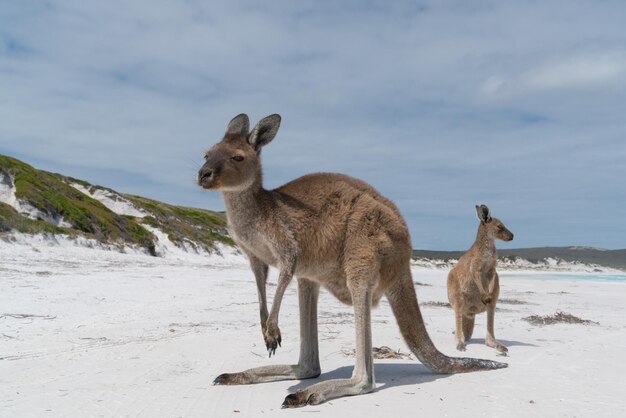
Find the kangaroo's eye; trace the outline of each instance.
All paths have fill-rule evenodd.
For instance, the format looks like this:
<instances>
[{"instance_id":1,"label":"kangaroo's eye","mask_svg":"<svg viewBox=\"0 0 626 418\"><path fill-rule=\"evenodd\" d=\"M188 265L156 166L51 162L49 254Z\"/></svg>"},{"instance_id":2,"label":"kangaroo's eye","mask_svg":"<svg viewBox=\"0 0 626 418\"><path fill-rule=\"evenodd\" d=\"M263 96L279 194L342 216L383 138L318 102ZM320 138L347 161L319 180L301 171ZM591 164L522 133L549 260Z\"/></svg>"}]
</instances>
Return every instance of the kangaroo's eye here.
<instances>
[{"instance_id":1,"label":"kangaroo's eye","mask_svg":"<svg viewBox=\"0 0 626 418\"><path fill-rule=\"evenodd\" d=\"M505 228L501 225L498 225L498 229L499 231L503 231L504 229Z\"/></svg>"},{"instance_id":2,"label":"kangaroo's eye","mask_svg":"<svg viewBox=\"0 0 626 418\"><path fill-rule=\"evenodd\" d=\"M232 159L238 162L240 162L244 160L244 157L239 155L235 155L237 156L233 156Z\"/></svg>"}]
</instances>

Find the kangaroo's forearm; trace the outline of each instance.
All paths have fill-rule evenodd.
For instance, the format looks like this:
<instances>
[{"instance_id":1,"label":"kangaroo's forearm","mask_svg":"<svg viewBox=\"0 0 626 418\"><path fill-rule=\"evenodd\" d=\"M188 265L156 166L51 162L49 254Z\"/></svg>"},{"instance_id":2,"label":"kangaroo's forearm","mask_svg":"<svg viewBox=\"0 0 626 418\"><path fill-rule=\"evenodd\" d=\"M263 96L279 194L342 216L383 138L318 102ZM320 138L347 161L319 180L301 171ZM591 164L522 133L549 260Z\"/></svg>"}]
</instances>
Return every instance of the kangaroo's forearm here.
<instances>
[{"instance_id":1,"label":"kangaroo's forearm","mask_svg":"<svg viewBox=\"0 0 626 418\"><path fill-rule=\"evenodd\" d=\"M272 304L271 310L269 314L268 320L268 324L277 325L280 308L284 294L293 277L293 268L289 268L281 271L279 277L277 287Z\"/></svg>"},{"instance_id":2,"label":"kangaroo's forearm","mask_svg":"<svg viewBox=\"0 0 626 418\"><path fill-rule=\"evenodd\" d=\"M264 339L270 356L275 353L277 347L281 345L282 338L278 324L278 317L283 296L286 289L293 277L294 271L295 270L294 266L289 266L289 268L281 270L275 295L272 303L272 307L264 329Z\"/></svg>"},{"instance_id":3,"label":"kangaroo's forearm","mask_svg":"<svg viewBox=\"0 0 626 418\"><path fill-rule=\"evenodd\" d=\"M265 330L268 317L268 313L266 291L268 269L268 265L263 263L258 259L250 256L250 262L251 268L255 276L259 306L260 321L263 330Z\"/></svg>"}]
</instances>

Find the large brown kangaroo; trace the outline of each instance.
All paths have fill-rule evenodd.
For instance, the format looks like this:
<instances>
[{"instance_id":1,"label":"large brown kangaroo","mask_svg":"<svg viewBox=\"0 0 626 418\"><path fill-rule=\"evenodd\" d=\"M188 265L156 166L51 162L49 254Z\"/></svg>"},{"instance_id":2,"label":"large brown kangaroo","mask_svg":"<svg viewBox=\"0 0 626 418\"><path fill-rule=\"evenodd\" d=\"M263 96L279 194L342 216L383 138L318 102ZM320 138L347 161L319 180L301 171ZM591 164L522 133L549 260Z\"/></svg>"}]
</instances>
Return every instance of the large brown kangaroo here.
<instances>
[{"instance_id":1,"label":"large brown kangaroo","mask_svg":"<svg viewBox=\"0 0 626 418\"><path fill-rule=\"evenodd\" d=\"M508 351L507 347L495 339L494 332L494 320L496 305L499 295L499 277L496 271L497 255L495 244L495 239L509 241L513 240L513 233L507 229L499 219L492 218L489 209L486 205L476 205L477 214L480 221L476 239L473 245L459 260L456 266L449 272L447 284L449 300L455 312L455 338L458 350L465 351L466 347L465 342L471 338L474 326L475 315L487 311L487 333L485 341L486 345L504 353Z\"/></svg>"},{"instance_id":2,"label":"large brown kangaroo","mask_svg":"<svg viewBox=\"0 0 626 418\"><path fill-rule=\"evenodd\" d=\"M341 174L319 173L303 176L275 190L265 190L262 185L260 151L276 136L281 120L279 115L271 115L261 120L250 133L248 115L240 114L229 123L224 138L206 152L204 164L198 174L198 184L206 189L222 191L230 232L248 258L257 283L262 331L270 356L281 342L278 320L282 297L293 276L297 276L300 314L300 356L296 365L274 365L254 368L240 372L222 374L215 379L214 384L248 384L280 380L314 378L320 376L317 327L317 304L320 284L344 303L354 305L356 333L356 364L351 378L324 381L287 396L282 407L296 407L319 403L342 396L363 394L375 389L371 334L371 306L377 304L383 295L387 297L406 343L421 362L437 373L453 373L502 368L507 364L486 360L447 357L437 350L428 335L419 309L410 269L412 249L407 227L396 206L365 182ZM271 310L268 315L265 295L268 266L275 266L280 272Z\"/></svg>"}]
</instances>

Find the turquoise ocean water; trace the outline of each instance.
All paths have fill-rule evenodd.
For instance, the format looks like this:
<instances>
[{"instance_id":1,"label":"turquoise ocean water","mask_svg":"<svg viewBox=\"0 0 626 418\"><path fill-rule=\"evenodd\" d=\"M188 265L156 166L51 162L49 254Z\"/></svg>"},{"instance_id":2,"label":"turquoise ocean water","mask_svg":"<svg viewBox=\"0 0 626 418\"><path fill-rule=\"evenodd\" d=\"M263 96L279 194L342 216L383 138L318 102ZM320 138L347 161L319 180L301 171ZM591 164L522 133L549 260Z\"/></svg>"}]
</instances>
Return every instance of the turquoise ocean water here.
<instances>
[{"instance_id":1,"label":"turquoise ocean water","mask_svg":"<svg viewBox=\"0 0 626 418\"><path fill-rule=\"evenodd\" d=\"M571 280L594 281L626 282L626 274L593 274L583 273L547 273L539 275L530 275L525 277L532 278L542 279L557 280Z\"/></svg>"}]
</instances>

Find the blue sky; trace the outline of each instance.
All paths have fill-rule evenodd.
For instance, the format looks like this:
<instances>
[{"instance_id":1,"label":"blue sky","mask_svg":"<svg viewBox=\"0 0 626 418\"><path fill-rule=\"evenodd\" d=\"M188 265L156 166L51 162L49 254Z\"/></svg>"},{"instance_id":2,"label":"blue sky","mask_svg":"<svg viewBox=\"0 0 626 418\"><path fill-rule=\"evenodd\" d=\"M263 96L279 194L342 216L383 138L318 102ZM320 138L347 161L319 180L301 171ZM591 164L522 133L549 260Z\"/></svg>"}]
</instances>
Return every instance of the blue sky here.
<instances>
[{"instance_id":1,"label":"blue sky","mask_svg":"<svg viewBox=\"0 0 626 418\"><path fill-rule=\"evenodd\" d=\"M228 121L238 113L247 112L254 123L266 114L280 113L284 120L275 141L264 150L265 184L269 189L314 170L340 172L365 179L398 204L410 227L414 248L466 249L473 241L477 224L473 205L484 202L515 234L515 240L499 247L585 245L609 248L626 248L626 30L626 3L622 1L368 1L268 2L142 1L0 1L0 153L12 155L43 169L59 172L119 190L179 204L222 210L220 194L202 191L193 182L204 150L221 138Z\"/></svg>"}]
</instances>

